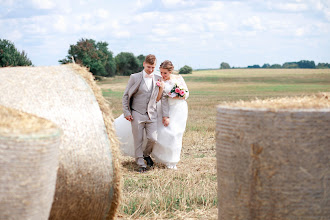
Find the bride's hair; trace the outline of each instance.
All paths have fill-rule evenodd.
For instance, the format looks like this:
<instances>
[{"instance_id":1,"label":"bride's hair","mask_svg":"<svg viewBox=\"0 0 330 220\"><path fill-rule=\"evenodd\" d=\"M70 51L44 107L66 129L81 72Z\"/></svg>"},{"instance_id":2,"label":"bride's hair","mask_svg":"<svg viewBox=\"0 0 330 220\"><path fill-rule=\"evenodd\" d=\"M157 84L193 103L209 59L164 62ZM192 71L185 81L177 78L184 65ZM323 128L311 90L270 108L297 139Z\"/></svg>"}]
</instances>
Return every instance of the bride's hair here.
<instances>
[{"instance_id":1,"label":"bride's hair","mask_svg":"<svg viewBox=\"0 0 330 220\"><path fill-rule=\"evenodd\" d=\"M171 61L167 60L163 61L160 65L160 68L166 69L170 72L172 72L174 68L174 67Z\"/></svg>"}]
</instances>

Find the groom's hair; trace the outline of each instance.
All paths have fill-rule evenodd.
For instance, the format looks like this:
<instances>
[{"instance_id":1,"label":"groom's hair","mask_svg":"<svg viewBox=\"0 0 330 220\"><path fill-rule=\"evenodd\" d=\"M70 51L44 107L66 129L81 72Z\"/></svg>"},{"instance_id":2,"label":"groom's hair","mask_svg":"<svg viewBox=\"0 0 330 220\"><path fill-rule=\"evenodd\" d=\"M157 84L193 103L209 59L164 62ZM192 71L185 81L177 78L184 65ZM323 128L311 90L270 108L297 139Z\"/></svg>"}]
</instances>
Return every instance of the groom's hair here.
<instances>
[{"instance_id":1,"label":"groom's hair","mask_svg":"<svg viewBox=\"0 0 330 220\"><path fill-rule=\"evenodd\" d=\"M145 59L145 63L147 63L153 65L156 63L156 59L155 55L150 54L148 55L147 55Z\"/></svg>"}]
</instances>

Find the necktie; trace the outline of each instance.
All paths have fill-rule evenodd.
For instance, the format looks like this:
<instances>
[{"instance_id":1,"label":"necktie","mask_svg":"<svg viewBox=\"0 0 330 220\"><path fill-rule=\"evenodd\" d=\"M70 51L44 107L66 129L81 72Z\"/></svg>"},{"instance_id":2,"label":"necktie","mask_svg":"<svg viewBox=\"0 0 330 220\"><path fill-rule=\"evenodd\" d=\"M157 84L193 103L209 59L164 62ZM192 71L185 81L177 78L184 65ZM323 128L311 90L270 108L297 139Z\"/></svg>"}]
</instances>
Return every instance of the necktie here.
<instances>
[{"instance_id":1,"label":"necktie","mask_svg":"<svg viewBox=\"0 0 330 220\"><path fill-rule=\"evenodd\" d=\"M145 78L153 78L153 74L145 74Z\"/></svg>"}]
</instances>

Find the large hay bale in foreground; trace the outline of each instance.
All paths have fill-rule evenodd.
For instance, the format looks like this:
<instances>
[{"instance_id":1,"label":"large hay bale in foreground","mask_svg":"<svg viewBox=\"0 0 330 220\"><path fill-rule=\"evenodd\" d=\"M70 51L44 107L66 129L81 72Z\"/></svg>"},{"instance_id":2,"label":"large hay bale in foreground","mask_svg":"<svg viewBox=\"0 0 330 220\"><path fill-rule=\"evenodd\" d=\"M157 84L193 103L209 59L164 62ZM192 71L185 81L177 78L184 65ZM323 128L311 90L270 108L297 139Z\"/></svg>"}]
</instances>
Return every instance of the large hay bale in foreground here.
<instances>
[{"instance_id":1,"label":"large hay bale in foreground","mask_svg":"<svg viewBox=\"0 0 330 220\"><path fill-rule=\"evenodd\" d=\"M4 107L0 105L0 219L12 220L17 219L44 220L48 219L50 212L55 190L58 162L59 148L62 132L55 124L47 120L22 112L12 109Z\"/></svg>"},{"instance_id":2,"label":"large hay bale in foreground","mask_svg":"<svg viewBox=\"0 0 330 220\"><path fill-rule=\"evenodd\" d=\"M120 193L120 187L119 164L117 150L118 146L112 126L112 117L110 108L93 80L92 75L84 68L74 65L63 65L50 67L28 67L0 68L0 104L28 112L50 120L59 126L64 132L60 149L60 157L55 196L51 211L50 219L80 219L94 219L113 219L117 209Z\"/></svg>"},{"instance_id":3,"label":"large hay bale in foreground","mask_svg":"<svg viewBox=\"0 0 330 220\"><path fill-rule=\"evenodd\" d=\"M323 95L306 97L286 98L261 101L229 103L218 106L217 111L216 142L218 185L219 219L265 220L270 219L330 219L330 104L327 93Z\"/></svg>"}]
</instances>

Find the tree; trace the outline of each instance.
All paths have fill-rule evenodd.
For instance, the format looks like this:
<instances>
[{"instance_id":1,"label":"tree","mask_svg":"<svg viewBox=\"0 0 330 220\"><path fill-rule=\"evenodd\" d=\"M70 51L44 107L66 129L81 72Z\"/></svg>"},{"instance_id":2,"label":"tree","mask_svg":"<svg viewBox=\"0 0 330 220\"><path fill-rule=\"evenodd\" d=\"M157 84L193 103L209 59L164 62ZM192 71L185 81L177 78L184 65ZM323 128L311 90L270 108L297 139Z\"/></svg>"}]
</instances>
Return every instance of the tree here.
<instances>
[{"instance_id":1,"label":"tree","mask_svg":"<svg viewBox=\"0 0 330 220\"><path fill-rule=\"evenodd\" d=\"M270 64L266 63L260 68L270 68Z\"/></svg>"},{"instance_id":2,"label":"tree","mask_svg":"<svg viewBox=\"0 0 330 220\"><path fill-rule=\"evenodd\" d=\"M253 65L251 66L246 67L248 68L260 68L260 66L258 65Z\"/></svg>"},{"instance_id":3,"label":"tree","mask_svg":"<svg viewBox=\"0 0 330 220\"><path fill-rule=\"evenodd\" d=\"M146 56L145 56L141 54L142 55L137 56L137 58L139 66L138 71L142 71L144 69L143 64L143 63L145 60Z\"/></svg>"},{"instance_id":4,"label":"tree","mask_svg":"<svg viewBox=\"0 0 330 220\"><path fill-rule=\"evenodd\" d=\"M318 66L317 64L316 68L321 69L326 69L330 68L330 64L326 63L318 63Z\"/></svg>"},{"instance_id":5,"label":"tree","mask_svg":"<svg viewBox=\"0 0 330 220\"><path fill-rule=\"evenodd\" d=\"M138 58L135 57L133 53L125 52L121 52L115 57L116 69L118 75L122 75L127 76L131 75L133 73L139 72L139 62Z\"/></svg>"},{"instance_id":6,"label":"tree","mask_svg":"<svg viewBox=\"0 0 330 220\"><path fill-rule=\"evenodd\" d=\"M298 64L296 63L298 62L287 62L283 64L282 67L285 68L299 68Z\"/></svg>"},{"instance_id":7,"label":"tree","mask_svg":"<svg viewBox=\"0 0 330 220\"><path fill-rule=\"evenodd\" d=\"M104 42L97 42L91 39L83 39L78 41L76 45L70 45L70 49L68 50L68 54L66 58L58 61L63 64L72 63L72 56L77 64L81 64L89 68L93 75L100 76L115 76L115 65L112 52L108 50L108 43Z\"/></svg>"},{"instance_id":8,"label":"tree","mask_svg":"<svg viewBox=\"0 0 330 220\"><path fill-rule=\"evenodd\" d=\"M315 63L314 61L302 60L297 63L300 69L301 68L315 68L316 66L315 67Z\"/></svg>"},{"instance_id":9,"label":"tree","mask_svg":"<svg viewBox=\"0 0 330 220\"><path fill-rule=\"evenodd\" d=\"M283 67L279 64L274 64L269 67L273 69L279 69Z\"/></svg>"},{"instance_id":10,"label":"tree","mask_svg":"<svg viewBox=\"0 0 330 220\"><path fill-rule=\"evenodd\" d=\"M0 67L15 66L31 66L32 64L31 60L27 57L27 55L24 51L20 52L17 50L13 43L8 40L4 39L0 39Z\"/></svg>"},{"instance_id":11,"label":"tree","mask_svg":"<svg viewBox=\"0 0 330 220\"><path fill-rule=\"evenodd\" d=\"M179 69L179 74L191 74L192 72L192 68L189 66L186 65L184 66L183 67Z\"/></svg>"},{"instance_id":12,"label":"tree","mask_svg":"<svg viewBox=\"0 0 330 220\"><path fill-rule=\"evenodd\" d=\"M224 62L223 61L220 65L220 69L230 69L230 65L228 63Z\"/></svg>"}]
</instances>

